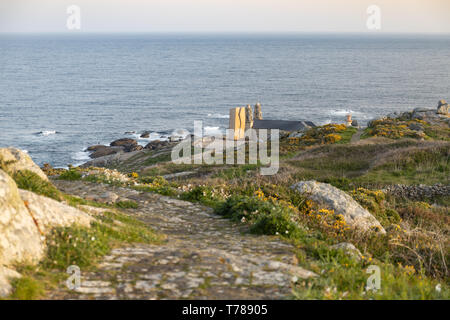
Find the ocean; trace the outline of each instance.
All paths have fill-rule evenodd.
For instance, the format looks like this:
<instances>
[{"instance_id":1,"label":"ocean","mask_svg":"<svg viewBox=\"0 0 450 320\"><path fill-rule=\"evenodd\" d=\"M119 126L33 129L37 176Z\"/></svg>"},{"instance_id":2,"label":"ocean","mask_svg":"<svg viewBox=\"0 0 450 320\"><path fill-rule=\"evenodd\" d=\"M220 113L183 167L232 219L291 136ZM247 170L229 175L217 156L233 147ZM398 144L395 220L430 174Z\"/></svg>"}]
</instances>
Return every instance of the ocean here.
<instances>
[{"instance_id":1,"label":"ocean","mask_svg":"<svg viewBox=\"0 0 450 320\"><path fill-rule=\"evenodd\" d=\"M261 102L264 119L309 120L319 124L344 121L346 113L351 113L362 125L372 118L396 111L403 111L418 107L436 108L439 99L450 99L450 35L310 34L113 34L75 34L0 34L0 147L14 146L26 150L39 165L47 162L56 167L65 167L69 164L78 165L89 159L85 149L94 144L108 144L113 140L127 136L125 132L134 131L137 138L140 132L148 130L153 132L149 139L140 139L139 143L144 145L150 140L164 138L176 129L192 130L194 120L202 120L207 131L211 132L227 128L229 108Z\"/></svg>"}]
</instances>

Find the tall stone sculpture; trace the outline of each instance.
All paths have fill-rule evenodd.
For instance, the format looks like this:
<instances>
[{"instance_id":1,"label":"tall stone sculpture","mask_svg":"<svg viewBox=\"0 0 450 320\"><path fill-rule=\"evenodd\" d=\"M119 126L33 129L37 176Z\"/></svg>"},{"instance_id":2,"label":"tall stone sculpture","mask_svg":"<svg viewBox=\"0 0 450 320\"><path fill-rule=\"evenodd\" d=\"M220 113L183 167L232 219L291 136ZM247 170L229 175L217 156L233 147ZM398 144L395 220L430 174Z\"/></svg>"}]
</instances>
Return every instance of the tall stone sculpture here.
<instances>
[{"instance_id":1,"label":"tall stone sculpture","mask_svg":"<svg viewBox=\"0 0 450 320\"><path fill-rule=\"evenodd\" d=\"M229 129L234 129L234 140L238 140L243 138L245 133L245 122L246 118L245 113L245 108L243 107L237 107L239 108L234 108L230 109Z\"/></svg>"},{"instance_id":2,"label":"tall stone sculpture","mask_svg":"<svg viewBox=\"0 0 450 320\"><path fill-rule=\"evenodd\" d=\"M261 105L262 104L258 103L255 105L254 116L255 114L254 118L258 120L262 120L263 118L262 116Z\"/></svg>"},{"instance_id":3,"label":"tall stone sculpture","mask_svg":"<svg viewBox=\"0 0 450 320\"><path fill-rule=\"evenodd\" d=\"M253 126L253 114L252 107L249 105L248 104L245 110L246 112L245 128L252 128Z\"/></svg>"}]
</instances>

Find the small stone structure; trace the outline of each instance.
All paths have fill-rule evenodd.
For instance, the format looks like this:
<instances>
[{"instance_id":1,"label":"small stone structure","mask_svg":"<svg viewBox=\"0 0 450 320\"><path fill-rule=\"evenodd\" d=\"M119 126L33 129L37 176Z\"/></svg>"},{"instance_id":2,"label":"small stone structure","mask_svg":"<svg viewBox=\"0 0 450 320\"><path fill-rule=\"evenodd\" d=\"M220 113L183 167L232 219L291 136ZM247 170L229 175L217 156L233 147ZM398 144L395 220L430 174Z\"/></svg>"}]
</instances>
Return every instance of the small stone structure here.
<instances>
[{"instance_id":1,"label":"small stone structure","mask_svg":"<svg viewBox=\"0 0 450 320\"><path fill-rule=\"evenodd\" d=\"M246 110L246 114L245 127L248 128L252 128L253 126L253 114L252 107L249 105L247 105Z\"/></svg>"},{"instance_id":2,"label":"small stone structure","mask_svg":"<svg viewBox=\"0 0 450 320\"><path fill-rule=\"evenodd\" d=\"M261 108L261 104L259 103L258 102L255 106L254 115L254 119L261 120L263 119L262 114Z\"/></svg>"},{"instance_id":3,"label":"small stone structure","mask_svg":"<svg viewBox=\"0 0 450 320\"><path fill-rule=\"evenodd\" d=\"M229 129L234 129L234 140L238 140L244 138L245 130L251 128L258 130L259 129L277 129L281 131L294 132L303 131L316 125L309 121L280 120L263 120L262 117L261 104L257 102L253 114L251 106L234 108L230 109Z\"/></svg>"}]
</instances>

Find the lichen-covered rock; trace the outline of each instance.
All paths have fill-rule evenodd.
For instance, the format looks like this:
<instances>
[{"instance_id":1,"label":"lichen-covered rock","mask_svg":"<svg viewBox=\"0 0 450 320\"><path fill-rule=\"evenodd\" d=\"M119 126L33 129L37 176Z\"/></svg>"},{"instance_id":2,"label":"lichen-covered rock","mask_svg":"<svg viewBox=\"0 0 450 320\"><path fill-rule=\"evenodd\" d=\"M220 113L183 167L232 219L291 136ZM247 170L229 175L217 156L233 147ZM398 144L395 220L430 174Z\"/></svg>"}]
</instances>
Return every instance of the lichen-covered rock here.
<instances>
[{"instance_id":1,"label":"lichen-covered rock","mask_svg":"<svg viewBox=\"0 0 450 320\"><path fill-rule=\"evenodd\" d=\"M0 170L0 261L0 265L9 265L13 263L32 263L36 262L42 257L44 247L39 231L26 207L20 197L18 189L15 183L4 171Z\"/></svg>"},{"instance_id":2,"label":"lichen-covered rock","mask_svg":"<svg viewBox=\"0 0 450 320\"><path fill-rule=\"evenodd\" d=\"M359 261L360 260L362 259L362 255L360 251L351 243L346 242L342 242L331 246L330 248L336 250L341 250L345 252L348 255L354 258Z\"/></svg>"},{"instance_id":3,"label":"lichen-covered rock","mask_svg":"<svg viewBox=\"0 0 450 320\"><path fill-rule=\"evenodd\" d=\"M348 225L363 231L377 230L382 233L386 233L386 232L377 219L369 212L360 205L350 196L344 192L328 184L315 181L302 181L292 186L293 189L298 191L314 201L326 206L330 209L334 210L335 213L343 215L345 220Z\"/></svg>"},{"instance_id":4,"label":"lichen-covered rock","mask_svg":"<svg viewBox=\"0 0 450 320\"><path fill-rule=\"evenodd\" d=\"M48 181L48 178L42 170L36 165L28 154L18 149L12 148L0 148L0 162L3 163L4 168L10 174L12 174L19 171L26 170L36 173L39 176L46 181Z\"/></svg>"},{"instance_id":5,"label":"lichen-covered rock","mask_svg":"<svg viewBox=\"0 0 450 320\"><path fill-rule=\"evenodd\" d=\"M68 226L75 224L80 226L89 227L92 220L94 219L87 214L77 209L49 198L35 194L25 190L19 190L20 198L26 203L29 210L35 219L41 232L45 234L49 233L52 227Z\"/></svg>"}]
</instances>

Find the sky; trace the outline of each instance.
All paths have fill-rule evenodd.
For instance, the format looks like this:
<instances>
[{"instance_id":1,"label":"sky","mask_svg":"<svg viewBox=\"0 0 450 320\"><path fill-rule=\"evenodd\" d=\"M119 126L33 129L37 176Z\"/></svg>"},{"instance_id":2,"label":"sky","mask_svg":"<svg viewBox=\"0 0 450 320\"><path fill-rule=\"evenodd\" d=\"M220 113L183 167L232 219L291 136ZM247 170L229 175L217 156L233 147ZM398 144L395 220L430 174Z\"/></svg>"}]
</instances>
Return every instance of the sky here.
<instances>
[{"instance_id":1,"label":"sky","mask_svg":"<svg viewBox=\"0 0 450 320\"><path fill-rule=\"evenodd\" d=\"M390 33L450 33L450 0L0 0L0 32L75 32L67 29L66 22L69 15L66 11L68 6L77 5L81 10L81 28L78 32L370 32L365 24L369 16L366 11L370 5L377 5L381 10L381 29L377 32Z\"/></svg>"}]
</instances>

